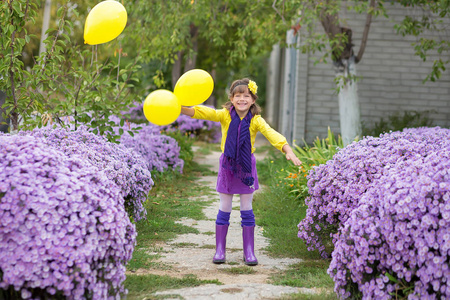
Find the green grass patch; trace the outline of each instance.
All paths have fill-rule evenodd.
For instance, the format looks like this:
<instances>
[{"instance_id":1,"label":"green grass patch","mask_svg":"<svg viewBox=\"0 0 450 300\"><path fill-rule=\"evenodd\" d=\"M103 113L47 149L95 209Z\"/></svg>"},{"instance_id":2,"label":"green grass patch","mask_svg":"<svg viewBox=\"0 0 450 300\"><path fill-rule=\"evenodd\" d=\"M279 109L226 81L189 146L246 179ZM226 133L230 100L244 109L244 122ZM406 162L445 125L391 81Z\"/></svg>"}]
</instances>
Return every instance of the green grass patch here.
<instances>
[{"instance_id":1,"label":"green grass patch","mask_svg":"<svg viewBox=\"0 0 450 300\"><path fill-rule=\"evenodd\" d=\"M211 245L203 245L199 248L206 249L215 249L216 247L217 246L213 245L209 244Z\"/></svg>"},{"instance_id":2,"label":"green grass patch","mask_svg":"<svg viewBox=\"0 0 450 300\"><path fill-rule=\"evenodd\" d=\"M172 289L177 289L187 287L193 287L198 286L204 284L223 284L216 280L199 280L196 276L192 275L188 275L182 278L176 278L168 276L162 276L150 274L146 275L128 275L125 284L125 288L129 289L129 294L127 296L127 300L148 299L159 299L151 294L158 291L162 291Z\"/></svg>"},{"instance_id":3,"label":"green grass patch","mask_svg":"<svg viewBox=\"0 0 450 300\"><path fill-rule=\"evenodd\" d=\"M337 300L339 299L334 292L324 292L326 291L315 294L302 294L302 293L286 295L278 299L280 300Z\"/></svg>"},{"instance_id":4,"label":"green grass patch","mask_svg":"<svg viewBox=\"0 0 450 300\"><path fill-rule=\"evenodd\" d=\"M324 288L332 290L334 287L334 283L330 276L326 273L329 266L329 260L317 260L315 261L306 261L292 265L288 270L284 271L272 276L272 280L274 284L279 285L284 285L296 287L315 288Z\"/></svg>"},{"instance_id":5,"label":"green grass patch","mask_svg":"<svg viewBox=\"0 0 450 300\"><path fill-rule=\"evenodd\" d=\"M298 232L297 225L306 215L306 207L299 205L294 195L287 193L284 187L269 186L263 192L255 194L253 206L255 213L257 225L264 227L263 235L270 239L270 244L266 249L273 257L285 257L307 259L319 259L321 255L316 251L308 251L307 247L303 241L297 237Z\"/></svg>"},{"instance_id":6,"label":"green grass patch","mask_svg":"<svg viewBox=\"0 0 450 300\"><path fill-rule=\"evenodd\" d=\"M245 274L255 274L256 272L254 268L247 266L242 266L238 267L233 267L226 269L221 269L221 271L227 273L236 275Z\"/></svg>"},{"instance_id":7,"label":"green grass patch","mask_svg":"<svg viewBox=\"0 0 450 300\"><path fill-rule=\"evenodd\" d=\"M194 144L194 145L199 147L195 152L195 154L207 155L212 153L213 152L221 152L220 144L218 143L209 143L201 141L196 141Z\"/></svg>"},{"instance_id":8,"label":"green grass patch","mask_svg":"<svg viewBox=\"0 0 450 300\"><path fill-rule=\"evenodd\" d=\"M193 243L188 243L184 242L186 243L178 243L170 244L175 247L182 248L194 247L198 246L197 244Z\"/></svg>"},{"instance_id":9,"label":"green grass patch","mask_svg":"<svg viewBox=\"0 0 450 300\"><path fill-rule=\"evenodd\" d=\"M159 254L148 254L145 248L134 249L136 250L133 252L133 256L132 258L127 265L127 269L131 271L134 271L138 269L143 268L147 269L154 266L154 265L153 261L161 257L160 256Z\"/></svg>"}]
</instances>

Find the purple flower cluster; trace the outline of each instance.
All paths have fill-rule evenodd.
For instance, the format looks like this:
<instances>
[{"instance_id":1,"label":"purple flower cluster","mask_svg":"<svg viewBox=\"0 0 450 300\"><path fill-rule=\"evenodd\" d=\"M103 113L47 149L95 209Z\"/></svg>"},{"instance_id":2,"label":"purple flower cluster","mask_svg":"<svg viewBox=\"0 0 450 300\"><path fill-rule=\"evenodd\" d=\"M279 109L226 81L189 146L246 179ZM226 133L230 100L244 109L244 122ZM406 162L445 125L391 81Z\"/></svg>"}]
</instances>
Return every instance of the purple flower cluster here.
<instances>
[{"instance_id":1,"label":"purple flower cluster","mask_svg":"<svg viewBox=\"0 0 450 300\"><path fill-rule=\"evenodd\" d=\"M14 136L0 135L0 275L0 288L18 291L22 299L39 298L50 299L58 295L71 299L117 299L124 293L125 265L131 258L135 243L136 231L124 208L124 200L119 187L107 177L106 173L78 156L69 156L61 151L48 146L44 139L35 137L18 135Z\"/></svg>"},{"instance_id":2,"label":"purple flower cluster","mask_svg":"<svg viewBox=\"0 0 450 300\"><path fill-rule=\"evenodd\" d=\"M122 195L126 200L125 207L132 217L137 221L146 217L146 211L143 204L147 199L147 196L153 185L151 175L148 164L139 154L119 144L111 143L106 140L103 136L96 135L88 131L88 128L80 125L76 131L72 131L62 128L53 129L48 127L20 133L22 135L30 135L43 138L44 142L49 146L62 151L69 156L77 156L92 164L100 170L104 170L108 178L114 182L120 187Z\"/></svg>"},{"instance_id":3,"label":"purple flower cluster","mask_svg":"<svg viewBox=\"0 0 450 300\"><path fill-rule=\"evenodd\" d=\"M335 289L342 298L361 296L365 299L389 299L392 293L408 299L450 299L450 221L450 130L436 127L410 129L383 135L378 138L368 137L341 150L327 163L313 169L308 178L309 196L306 201L308 208L306 218L299 223L299 237L309 244L309 249L318 249L324 257L328 255L325 250L326 236L322 234L327 228L335 227L333 238L334 248L329 272L335 282Z\"/></svg>"},{"instance_id":4,"label":"purple flower cluster","mask_svg":"<svg viewBox=\"0 0 450 300\"><path fill-rule=\"evenodd\" d=\"M178 131L183 134L188 135L191 137L196 137L201 138L211 143L217 143L221 141L221 132L220 123L207 120L195 119L185 115L180 115L175 122L169 125L161 126L163 131L172 132Z\"/></svg>"},{"instance_id":5,"label":"purple flower cluster","mask_svg":"<svg viewBox=\"0 0 450 300\"><path fill-rule=\"evenodd\" d=\"M121 145L141 155L147 163L150 171L155 170L162 172L170 168L172 168L182 173L184 165L184 161L180 157L180 148L176 140L173 138L160 133L161 127L150 124L146 125L141 124L140 127L143 127L139 131L132 136L127 131L140 126L132 123L123 124L125 125L120 127L120 119L117 117L110 117L110 120L116 123L118 125L113 129L118 132L121 128L124 132L120 139Z\"/></svg>"},{"instance_id":6,"label":"purple flower cluster","mask_svg":"<svg viewBox=\"0 0 450 300\"><path fill-rule=\"evenodd\" d=\"M352 287L356 284L363 299L389 299L393 293L401 298L416 299L450 299L450 143L446 146L425 156L417 156L413 159L399 161L383 174L376 185L371 186L361 198L359 206L350 213L349 217L342 225L340 235L335 244L329 271L335 282L335 291L343 298L355 296Z\"/></svg>"},{"instance_id":7,"label":"purple flower cluster","mask_svg":"<svg viewBox=\"0 0 450 300\"><path fill-rule=\"evenodd\" d=\"M314 167L308 175L308 181L309 195L306 200L308 207L306 216L298 225L299 230L298 237L304 240L309 245L308 250L318 249L323 257L329 257L325 246L331 244L329 233L330 227L335 233L348 218L352 210L358 207L362 195L374 184L378 184L377 180L398 161L413 159L426 156L431 152L441 149L450 141L450 130L437 127L433 128L422 128L414 128L382 135L378 138L368 137L358 142L352 143L334 155L333 159L322 165Z\"/></svg>"},{"instance_id":8,"label":"purple flower cluster","mask_svg":"<svg viewBox=\"0 0 450 300\"><path fill-rule=\"evenodd\" d=\"M221 141L221 132L220 123L206 120L194 119L188 116L181 114L174 122L168 125L162 126L154 126L160 129L159 131L175 132L177 131L185 135L189 135L191 137L197 137L205 140L212 143L217 143ZM145 118L143 111L143 103L136 102L130 109L129 111L123 112L124 116L129 118L132 122L141 123L145 123L149 122Z\"/></svg>"}]
</instances>

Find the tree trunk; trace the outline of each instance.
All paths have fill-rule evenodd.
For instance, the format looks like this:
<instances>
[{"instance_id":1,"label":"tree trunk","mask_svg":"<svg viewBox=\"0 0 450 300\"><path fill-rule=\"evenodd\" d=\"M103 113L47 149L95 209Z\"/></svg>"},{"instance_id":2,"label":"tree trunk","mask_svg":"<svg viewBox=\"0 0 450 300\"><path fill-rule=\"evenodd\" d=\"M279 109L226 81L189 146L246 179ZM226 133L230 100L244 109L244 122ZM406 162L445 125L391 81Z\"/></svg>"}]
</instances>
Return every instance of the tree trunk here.
<instances>
[{"instance_id":1,"label":"tree trunk","mask_svg":"<svg viewBox=\"0 0 450 300\"><path fill-rule=\"evenodd\" d=\"M172 89L174 89L177 82L181 75L181 71L182 61L183 52L181 51L180 50L177 54L177 57L172 67L172 72L171 76L172 82Z\"/></svg>"},{"instance_id":2,"label":"tree trunk","mask_svg":"<svg viewBox=\"0 0 450 300\"><path fill-rule=\"evenodd\" d=\"M43 52L45 51L45 46L44 41L47 37L46 31L49 29L49 25L51 14L51 0L46 0L45 3L43 18L43 19L40 42L39 55Z\"/></svg>"},{"instance_id":3,"label":"tree trunk","mask_svg":"<svg viewBox=\"0 0 450 300\"><path fill-rule=\"evenodd\" d=\"M349 60L341 60L342 66L337 68L336 75L339 81L338 87L339 91L338 95L340 120L341 134L345 147L352 142L356 137L360 137L361 133L360 108L357 87L357 83L354 79L356 75L356 70L355 57L351 56Z\"/></svg>"},{"instance_id":4,"label":"tree trunk","mask_svg":"<svg viewBox=\"0 0 450 300\"><path fill-rule=\"evenodd\" d=\"M192 52L187 56L184 68L184 72L186 72L190 70L195 68L198 50L198 27L192 24L191 25L190 31L192 46Z\"/></svg>"},{"instance_id":5,"label":"tree trunk","mask_svg":"<svg viewBox=\"0 0 450 300\"><path fill-rule=\"evenodd\" d=\"M217 102L217 100L213 93L204 103L204 105L208 105L212 106L216 108ZM216 72L215 65L214 63L213 68L210 73L211 76L213 80L213 82L216 82Z\"/></svg>"}]
</instances>

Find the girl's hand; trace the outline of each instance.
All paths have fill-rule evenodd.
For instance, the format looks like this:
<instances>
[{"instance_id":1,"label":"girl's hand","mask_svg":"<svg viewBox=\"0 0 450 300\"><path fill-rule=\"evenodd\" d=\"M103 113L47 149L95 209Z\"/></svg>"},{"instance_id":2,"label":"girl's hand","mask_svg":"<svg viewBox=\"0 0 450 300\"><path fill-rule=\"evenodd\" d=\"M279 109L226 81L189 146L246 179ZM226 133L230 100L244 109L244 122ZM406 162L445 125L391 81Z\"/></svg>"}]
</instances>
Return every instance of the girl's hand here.
<instances>
[{"instance_id":1,"label":"girl's hand","mask_svg":"<svg viewBox=\"0 0 450 300\"><path fill-rule=\"evenodd\" d=\"M300 166L302 163L297 157L294 153L290 146L287 144L285 144L282 149L286 154L286 159L293 162L295 166Z\"/></svg>"},{"instance_id":2,"label":"girl's hand","mask_svg":"<svg viewBox=\"0 0 450 300\"><path fill-rule=\"evenodd\" d=\"M293 162L295 166L300 166L302 163L293 152L289 153L286 153L286 159Z\"/></svg>"}]
</instances>

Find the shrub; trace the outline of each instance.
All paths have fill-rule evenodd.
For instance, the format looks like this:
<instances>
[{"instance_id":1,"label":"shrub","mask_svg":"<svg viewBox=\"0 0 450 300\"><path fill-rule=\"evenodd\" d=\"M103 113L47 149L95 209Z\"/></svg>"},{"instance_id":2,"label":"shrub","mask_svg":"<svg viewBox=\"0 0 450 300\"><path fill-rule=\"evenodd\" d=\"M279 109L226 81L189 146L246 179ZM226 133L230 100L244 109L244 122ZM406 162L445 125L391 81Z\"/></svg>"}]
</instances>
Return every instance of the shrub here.
<instances>
[{"instance_id":1,"label":"shrub","mask_svg":"<svg viewBox=\"0 0 450 300\"><path fill-rule=\"evenodd\" d=\"M348 218L352 210L359 206L359 202L364 193L373 185L378 184L377 180L388 170L399 161L411 159L418 157L425 157L429 154L440 149L449 144L450 138L450 130L435 127L431 128L406 129L402 132L397 132L382 135L378 138L368 137L358 142L354 142L334 155L333 159L322 165L313 168L308 176L308 183L309 195L306 200L308 207L306 216L298 225L299 230L298 234L309 246L309 250L318 249L323 257L328 257L330 250L324 248L331 244L329 231L337 233L334 238L338 237L338 229Z\"/></svg>"},{"instance_id":2,"label":"shrub","mask_svg":"<svg viewBox=\"0 0 450 300\"><path fill-rule=\"evenodd\" d=\"M405 111L402 116L399 112L389 115L386 121L382 118L377 122L370 128L363 124L362 129L362 136L373 136L377 137L383 133L403 130L405 128L410 128L427 127L431 126L433 122L430 119L428 115L431 111L425 111L421 112L415 111Z\"/></svg>"},{"instance_id":3,"label":"shrub","mask_svg":"<svg viewBox=\"0 0 450 300\"><path fill-rule=\"evenodd\" d=\"M306 198L308 194L307 178L306 177L310 170L319 165L323 164L332 159L337 152L344 147L343 142L339 135L337 139L331 131L329 127L328 129L327 138L321 140L317 138L311 147L305 143L304 147L295 146L293 150L297 157L302 161L302 165L299 167L289 167L289 174L285 179L293 189L290 190L301 200Z\"/></svg>"},{"instance_id":4,"label":"shrub","mask_svg":"<svg viewBox=\"0 0 450 300\"><path fill-rule=\"evenodd\" d=\"M149 170L155 170L162 172L170 168L178 171L182 173L184 165L184 161L180 157L180 147L175 139L166 135L160 133L160 127L151 124L142 126L138 133L131 135L126 131L120 138L120 143L127 148L137 152L147 161ZM123 126L130 128L136 127L138 125L132 124L127 124ZM115 131L121 128L116 126ZM118 126L119 126L119 122L117 122Z\"/></svg>"},{"instance_id":5,"label":"shrub","mask_svg":"<svg viewBox=\"0 0 450 300\"><path fill-rule=\"evenodd\" d=\"M67 156L61 151L52 148L42 139L29 136L17 136L1 135L0 141L0 299L4 295L25 299L63 299L67 298L80 299L117 299L124 293L125 265L131 259L136 237L135 227L130 221L124 208L124 200L117 185L106 177L105 172L77 156Z\"/></svg>"},{"instance_id":6,"label":"shrub","mask_svg":"<svg viewBox=\"0 0 450 300\"><path fill-rule=\"evenodd\" d=\"M388 169L378 181L368 189L359 202L359 206L351 212L349 217L342 225L341 233L337 239L329 271L335 282L335 290L342 298L385 299L393 298L410 299L450 299L450 157L450 145L423 156L415 156L407 160L398 160L395 165Z\"/></svg>"},{"instance_id":7,"label":"shrub","mask_svg":"<svg viewBox=\"0 0 450 300\"><path fill-rule=\"evenodd\" d=\"M153 125L160 131L165 132L178 132L191 137L197 137L198 139L213 143L217 143L221 141L221 128L220 123L206 120L194 119L188 116L180 114L176 121L168 125L160 126ZM131 106L129 111L124 111L123 113L125 118L128 118L132 122L140 124L144 123L148 123L143 113L143 103L135 102L133 106Z\"/></svg>"},{"instance_id":8,"label":"shrub","mask_svg":"<svg viewBox=\"0 0 450 300\"><path fill-rule=\"evenodd\" d=\"M49 146L62 151L69 156L78 156L95 166L99 169L104 171L108 178L113 181L120 187L122 195L126 200L125 205L128 212L136 221L146 216L146 211L143 205L153 184L148 164L140 155L121 145L113 143L107 141L105 137L89 132L87 127L80 125L76 131L72 131L58 127L54 129L49 127L21 132L20 135L30 135L43 138L44 142Z\"/></svg>"}]
</instances>

